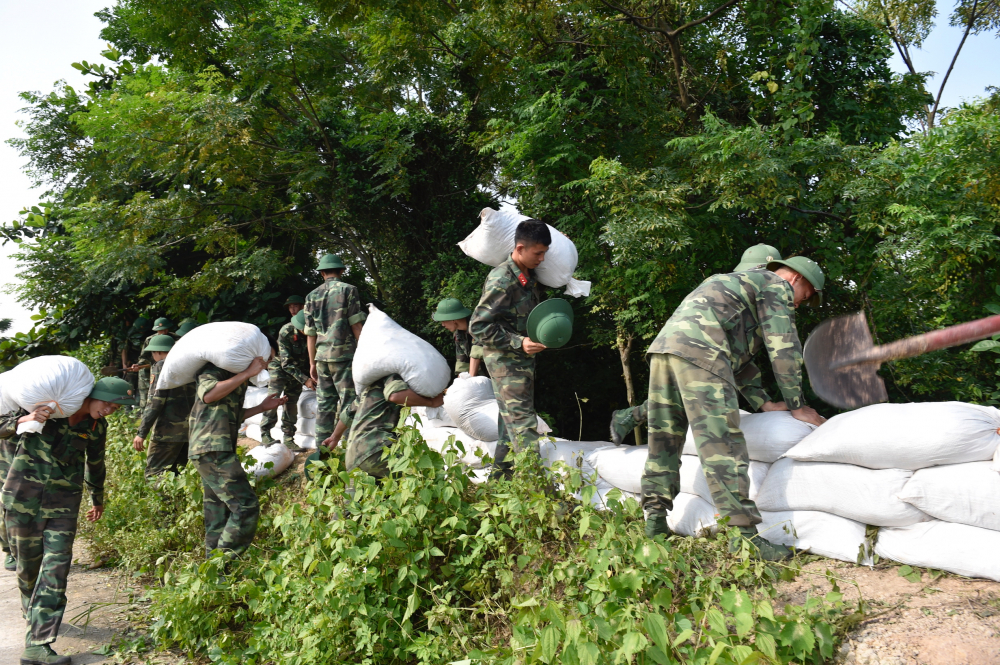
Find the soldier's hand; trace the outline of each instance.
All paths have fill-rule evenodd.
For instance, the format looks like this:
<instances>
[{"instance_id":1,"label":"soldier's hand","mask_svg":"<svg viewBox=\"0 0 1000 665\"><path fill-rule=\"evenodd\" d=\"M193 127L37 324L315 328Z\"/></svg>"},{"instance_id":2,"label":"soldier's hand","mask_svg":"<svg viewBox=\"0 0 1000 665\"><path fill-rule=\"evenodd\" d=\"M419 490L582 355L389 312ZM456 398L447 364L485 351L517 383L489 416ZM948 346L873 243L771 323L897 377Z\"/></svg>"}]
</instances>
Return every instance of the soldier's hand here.
<instances>
[{"instance_id":1,"label":"soldier's hand","mask_svg":"<svg viewBox=\"0 0 1000 665\"><path fill-rule=\"evenodd\" d=\"M311 378L314 382L314 384L319 382L318 381L318 375L317 371L316 366L315 364L312 364L310 368L310 374Z\"/></svg>"},{"instance_id":2,"label":"soldier's hand","mask_svg":"<svg viewBox=\"0 0 1000 665\"><path fill-rule=\"evenodd\" d=\"M543 344L533 341L526 337L522 343L522 348L526 354L532 355L548 348Z\"/></svg>"},{"instance_id":3,"label":"soldier's hand","mask_svg":"<svg viewBox=\"0 0 1000 665\"><path fill-rule=\"evenodd\" d=\"M263 411L270 411L276 409L280 406L284 405L289 399L286 397L279 397L275 395L268 395L261 403L260 407L263 407Z\"/></svg>"},{"instance_id":4,"label":"soldier's hand","mask_svg":"<svg viewBox=\"0 0 1000 665\"><path fill-rule=\"evenodd\" d=\"M267 365L267 361L262 357L258 356L252 360L247 370L251 375L255 375L266 369Z\"/></svg>"},{"instance_id":5,"label":"soldier's hand","mask_svg":"<svg viewBox=\"0 0 1000 665\"><path fill-rule=\"evenodd\" d=\"M760 410L763 412L778 411L787 411L789 410L785 402L779 402L765 401L762 406Z\"/></svg>"},{"instance_id":6,"label":"soldier's hand","mask_svg":"<svg viewBox=\"0 0 1000 665\"><path fill-rule=\"evenodd\" d=\"M825 418L818 414L815 409L805 406L799 409L791 410L791 414L798 420L817 426L819 426L826 422Z\"/></svg>"},{"instance_id":7,"label":"soldier's hand","mask_svg":"<svg viewBox=\"0 0 1000 665\"><path fill-rule=\"evenodd\" d=\"M332 434L331 436L322 441L320 445L331 450L337 447L339 440Z\"/></svg>"},{"instance_id":8,"label":"soldier's hand","mask_svg":"<svg viewBox=\"0 0 1000 665\"><path fill-rule=\"evenodd\" d=\"M100 506L94 506L89 509L86 515L87 520L91 522L95 522L99 520L102 516L104 511L104 506L102 505Z\"/></svg>"},{"instance_id":9,"label":"soldier's hand","mask_svg":"<svg viewBox=\"0 0 1000 665\"><path fill-rule=\"evenodd\" d=\"M435 397L431 399L430 408L437 408L443 405L444 401L444 391L442 393Z\"/></svg>"},{"instance_id":10,"label":"soldier's hand","mask_svg":"<svg viewBox=\"0 0 1000 665\"><path fill-rule=\"evenodd\" d=\"M133 440L133 447L136 451L141 452L144 450L144 438L140 436L136 436Z\"/></svg>"},{"instance_id":11,"label":"soldier's hand","mask_svg":"<svg viewBox=\"0 0 1000 665\"><path fill-rule=\"evenodd\" d=\"M304 386L306 389L315 390L316 386L316 382L313 378L309 378L305 383Z\"/></svg>"},{"instance_id":12,"label":"soldier's hand","mask_svg":"<svg viewBox=\"0 0 1000 665\"><path fill-rule=\"evenodd\" d=\"M52 408L46 405L42 405L37 407L30 413L18 419L18 424L29 422L38 422L42 423L46 422L52 413Z\"/></svg>"}]
</instances>

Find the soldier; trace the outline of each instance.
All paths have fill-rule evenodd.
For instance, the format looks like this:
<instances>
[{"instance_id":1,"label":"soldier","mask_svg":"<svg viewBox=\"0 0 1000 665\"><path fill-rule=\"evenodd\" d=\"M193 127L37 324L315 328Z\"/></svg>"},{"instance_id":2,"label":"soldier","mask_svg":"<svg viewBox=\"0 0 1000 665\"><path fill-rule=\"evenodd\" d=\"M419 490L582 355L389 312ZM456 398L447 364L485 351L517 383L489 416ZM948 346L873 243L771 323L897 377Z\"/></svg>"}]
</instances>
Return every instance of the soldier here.
<instances>
[{"instance_id":1,"label":"soldier","mask_svg":"<svg viewBox=\"0 0 1000 665\"><path fill-rule=\"evenodd\" d=\"M648 428L649 453L642 478L642 501L647 515L646 532L649 537L670 534L665 517L679 488L680 457L689 423L716 509L748 539L758 537L754 525L762 520L754 502L748 496L748 457L745 440L739 427L738 392L742 393L754 410L790 410L794 418L820 426L825 420L802 401L801 348L794 322L795 308L804 301L818 306L825 280L819 265L803 256L768 263L766 268L711 276L683 300L649 348L650 370ZM761 374L751 359L760 349L766 349L784 401L773 403L761 386ZM771 561L787 557L790 550L760 538L757 542L760 556Z\"/></svg>"},{"instance_id":2,"label":"soldier","mask_svg":"<svg viewBox=\"0 0 1000 665\"><path fill-rule=\"evenodd\" d=\"M133 440L134 450L143 452L145 439L152 431L152 436L147 456L145 478L151 479L169 470L175 473L188 462L188 419L195 400L195 387L193 383L171 389L159 389L156 384L165 360L175 341L167 335L154 336L144 351L151 353L154 363L151 369L151 388L137 434Z\"/></svg>"},{"instance_id":3,"label":"soldier","mask_svg":"<svg viewBox=\"0 0 1000 665\"><path fill-rule=\"evenodd\" d=\"M200 369L195 380L195 400L189 419L189 456L201 476L204 494L203 504L204 514L206 559L217 549L229 558L240 555L248 548L255 534L259 512L258 500L236 453L239 428L244 420L264 411L275 409L285 403L285 399L269 394L258 407L243 410L247 381L261 372L275 353L272 348L268 360L256 357L242 373L235 374L209 363Z\"/></svg>"},{"instance_id":4,"label":"soldier","mask_svg":"<svg viewBox=\"0 0 1000 665\"><path fill-rule=\"evenodd\" d=\"M184 335L200 325L195 319L187 318L180 322L177 329L176 334L178 338L183 337Z\"/></svg>"},{"instance_id":5,"label":"soldier","mask_svg":"<svg viewBox=\"0 0 1000 665\"><path fill-rule=\"evenodd\" d=\"M150 367L145 367L139 368L143 365L151 366L153 362L151 352L143 351L139 357L139 363L133 369L138 370L139 406L140 411L144 410L150 385ZM161 335L168 335L176 341L180 337L170 331L173 326L172 322L166 317L160 317L154 322L153 333L145 339L141 348L145 350L154 337Z\"/></svg>"},{"instance_id":6,"label":"soldier","mask_svg":"<svg viewBox=\"0 0 1000 665\"><path fill-rule=\"evenodd\" d=\"M352 369L353 358L366 316L356 287L341 281L345 266L339 256L328 254L321 259L318 269L325 282L308 294L303 310L311 377L316 384L317 408L316 439L327 445L339 420L339 414L355 397Z\"/></svg>"},{"instance_id":7,"label":"soldier","mask_svg":"<svg viewBox=\"0 0 1000 665\"><path fill-rule=\"evenodd\" d=\"M340 418L342 423L349 428L345 464L348 471L358 468L377 478L385 478L389 473L389 460L382 451L389 448L394 441L394 431L399 422L402 406L441 407L444 393L432 398L422 396L413 391L399 374L391 374L365 388L348 408L342 409Z\"/></svg>"},{"instance_id":8,"label":"soldier","mask_svg":"<svg viewBox=\"0 0 1000 665\"><path fill-rule=\"evenodd\" d=\"M289 310L295 309L292 320L280 329L277 340L278 352L268 365L269 377L268 390L271 395L279 396L283 393L288 398L282 413L282 429L284 445L296 453L305 450L294 442L298 415L297 406L303 387L315 390L316 384L309 374L309 357L305 334L301 332L305 326L304 315L301 310L304 299L299 296L291 296ZM271 445L275 442L270 434L277 421L277 411L269 411L264 413L261 425L263 445Z\"/></svg>"},{"instance_id":9,"label":"soldier","mask_svg":"<svg viewBox=\"0 0 1000 665\"><path fill-rule=\"evenodd\" d=\"M0 488L2 488L16 451L16 429L20 418L28 414L27 411L18 409L0 416ZM0 547L4 555L4 568L9 571L16 571L16 561L11 552L2 515L0 513ZM39 422L44 422L51 410L43 406L38 409L37 417Z\"/></svg>"},{"instance_id":10,"label":"soldier","mask_svg":"<svg viewBox=\"0 0 1000 665\"><path fill-rule=\"evenodd\" d=\"M448 298L441 301L432 317L436 321L440 322L446 329L453 333L456 353L455 373L459 374L466 372L471 376L477 376L479 372L483 355L482 346L475 343L468 331L470 311L457 298Z\"/></svg>"},{"instance_id":11,"label":"soldier","mask_svg":"<svg viewBox=\"0 0 1000 665\"><path fill-rule=\"evenodd\" d=\"M78 411L67 418L49 419L50 412L45 406L19 417L16 422L45 422L41 433L25 432L18 437L16 450L2 492L4 515L11 550L16 560L17 581L21 596L23 614L28 624L25 649L19 661L24 665L69 665L70 657L57 655L50 646L56 639L66 604L66 587L84 484L89 489L93 506L86 514L88 521L98 521L104 512L106 417L123 405L135 405L130 385L122 379L109 377L98 381Z\"/></svg>"},{"instance_id":12,"label":"soldier","mask_svg":"<svg viewBox=\"0 0 1000 665\"><path fill-rule=\"evenodd\" d=\"M628 433L647 421L648 412L647 410L648 404L646 400L640 404L613 412L610 428L611 441L616 445L621 445ZM762 268L770 261L781 260L781 256L777 249L765 244L759 244L746 249L733 272ZM640 443L636 432L636 444Z\"/></svg>"},{"instance_id":13,"label":"soldier","mask_svg":"<svg viewBox=\"0 0 1000 665\"><path fill-rule=\"evenodd\" d=\"M530 313L541 301L542 291L533 272L543 260L551 242L550 232L546 224L536 220L524 220L518 226L515 233L515 249L508 259L490 272L484 285L481 299L471 318L470 329L472 336L482 344L484 360L491 379L500 410L498 426L499 439L497 444L493 475L511 476L513 466L505 460L511 446L517 451L524 449L538 451L537 419L534 409L534 391L535 355L547 347L527 337L527 320Z\"/></svg>"},{"instance_id":14,"label":"soldier","mask_svg":"<svg viewBox=\"0 0 1000 665\"><path fill-rule=\"evenodd\" d=\"M149 320L142 316L138 316L132 323L125 334L121 349L122 370L127 370L122 377L133 386L134 394L138 395L138 387L139 383L138 370L133 369L139 362L139 356L144 346L143 341L148 331Z\"/></svg>"}]
</instances>

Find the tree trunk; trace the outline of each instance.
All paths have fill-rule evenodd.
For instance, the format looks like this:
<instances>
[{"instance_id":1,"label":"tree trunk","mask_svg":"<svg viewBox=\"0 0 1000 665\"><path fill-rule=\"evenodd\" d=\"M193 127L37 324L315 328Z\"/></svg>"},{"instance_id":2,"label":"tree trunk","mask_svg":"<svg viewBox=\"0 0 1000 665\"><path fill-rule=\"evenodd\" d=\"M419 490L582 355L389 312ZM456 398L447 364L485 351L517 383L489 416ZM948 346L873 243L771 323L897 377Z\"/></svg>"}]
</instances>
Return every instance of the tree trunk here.
<instances>
[{"instance_id":1,"label":"tree trunk","mask_svg":"<svg viewBox=\"0 0 1000 665\"><path fill-rule=\"evenodd\" d=\"M636 395L634 381L630 365L630 356L634 341L634 335L630 334L626 334L619 330L617 340L617 346L619 353L623 371L623 377L625 382L627 399L630 406L636 406ZM634 430L635 442L637 446L641 443L641 426L637 425Z\"/></svg>"}]
</instances>

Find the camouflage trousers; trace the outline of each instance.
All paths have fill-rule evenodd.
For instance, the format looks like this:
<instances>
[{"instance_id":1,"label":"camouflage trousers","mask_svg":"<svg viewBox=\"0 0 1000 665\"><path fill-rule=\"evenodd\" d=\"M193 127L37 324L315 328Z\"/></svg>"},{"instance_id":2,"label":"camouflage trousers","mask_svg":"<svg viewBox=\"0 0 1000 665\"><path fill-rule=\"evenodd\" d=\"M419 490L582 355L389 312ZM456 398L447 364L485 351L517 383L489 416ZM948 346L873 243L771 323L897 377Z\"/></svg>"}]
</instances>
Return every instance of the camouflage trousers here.
<instances>
[{"instance_id":1,"label":"camouflage trousers","mask_svg":"<svg viewBox=\"0 0 1000 665\"><path fill-rule=\"evenodd\" d=\"M73 543L77 528L77 517L48 519L12 510L4 510L4 519L12 553L17 561L16 577L21 597L22 613L28 625L26 647L55 643L66 606L66 585L72 559Z\"/></svg>"},{"instance_id":2,"label":"camouflage trousers","mask_svg":"<svg viewBox=\"0 0 1000 665\"><path fill-rule=\"evenodd\" d=\"M149 386L151 378L150 368L140 369L138 373L138 385L139 397L138 412L141 414L145 407L148 397Z\"/></svg>"},{"instance_id":3,"label":"camouflage trousers","mask_svg":"<svg viewBox=\"0 0 1000 665\"><path fill-rule=\"evenodd\" d=\"M648 457L641 481L643 506L650 512L663 514L670 509L680 485L679 466L687 429L690 424L697 450L717 512L722 517L729 517L731 526L749 526L760 522L761 518L754 502L749 499L749 458L743 433L739 428L738 393L734 387L720 378L679 357L667 354L650 354L650 378L648 404Z\"/></svg>"},{"instance_id":4,"label":"camouflage trousers","mask_svg":"<svg viewBox=\"0 0 1000 665\"><path fill-rule=\"evenodd\" d=\"M490 375L493 388L499 407L498 428L498 440L495 454L494 467L503 473L512 467L505 460L511 448L516 452L527 450L539 451L539 435L537 431L537 420L534 407L535 361L533 357L525 359L491 349L484 351L484 360Z\"/></svg>"},{"instance_id":5,"label":"camouflage trousers","mask_svg":"<svg viewBox=\"0 0 1000 665\"><path fill-rule=\"evenodd\" d=\"M268 395L280 396L284 394L289 398L283 408L281 423L281 428L285 441L294 445L294 438L298 416L297 405L303 386L298 380L281 370L269 369ZM261 424L262 443L269 445L274 442L271 432L277 422L277 409L263 413Z\"/></svg>"},{"instance_id":6,"label":"camouflage trousers","mask_svg":"<svg viewBox=\"0 0 1000 665\"><path fill-rule=\"evenodd\" d=\"M331 436L339 419L340 410L347 407L356 396L353 378L351 361L339 362L316 361L318 381L316 388L317 404L316 433L315 438L318 443Z\"/></svg>"},{"instance_id":7,"label":"camouflage trousers","mask_svg":"<svg viewBox=\"0 0 1000 665\"><path fill-rule=\"evenodd\" d=\"M389 476L389 458L384 456L385 449L384 447L357 464L354 468L358 468L370 475L376 478L384 478ZM386 442L391 444L391 441Z\"/></svg>"},{"instance_id":8,"label":"camouflage trousers","mask_svg":"<svg viewBox=\"0 0 1000 665\"><path fill-rule=\"evenodd\" d=\"M177 473L188 462L188 442L166 442L151 440L147 450L147 460L144 475L147 479L164 474L167 470Z\"/></svg>"},{"instance_id":9,"label":"camouflage trousers","mask_svg":"<svg viewBox=\"0 0 1000 665\"><path fill-rule=\"evenodd\" d=\"M615 411L612 416L611 427L612 440L618 443L623 439L639 425L647 423L648 417L648 400L638 405ZM637 446L642 441L635 441Z\"/></svg>"},{"instance_id":10,"label":"camouflage trousers","mask_svg":"<svg viewBox=\"0 0 1000 665\"><path fill-rule=\"evenodd\" d=\"M257 496L235 452L220 451L205 453L191 458L201 477L204 491L203 507L204 513L206 559L216 548L231 556L238 556L247 550L255 535L260 511Z\"/></svg>"},{"instance_id":11,"label":"camouflage trousers","mask_svg":"<svg viewBox=\"0 0 1000 665\"><path fill-rule=\"evenodd\" d=\"M0 439L0 489L6 481L7 474L16 451L16 437L9 439ZM0 515L0 550L5 553L11 552L8 541L5 521Z\"/></svg>"}]
</instances>

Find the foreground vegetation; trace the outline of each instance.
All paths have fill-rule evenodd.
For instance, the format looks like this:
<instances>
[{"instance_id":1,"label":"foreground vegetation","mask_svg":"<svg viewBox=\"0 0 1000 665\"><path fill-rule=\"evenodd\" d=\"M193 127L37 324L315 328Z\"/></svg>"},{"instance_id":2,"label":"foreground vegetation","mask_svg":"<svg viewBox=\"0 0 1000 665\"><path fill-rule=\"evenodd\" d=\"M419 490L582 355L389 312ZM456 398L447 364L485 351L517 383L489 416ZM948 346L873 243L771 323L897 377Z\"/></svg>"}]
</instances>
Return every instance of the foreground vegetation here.
<instances>
[{"instance_id":1,"label":"foreground vegetation","mask_svg":"<svg viewBox=\"0 0 1000 665\"><path fill-rule=\"evenodd\" d=\"M796 571L751 559L747 542L733 555L727 545L735 530L711 539L646 540L639 505L611 497L609 511L594 510L578 472L564 468L565 488L542 492L550 483L548 471L519 458L520 471L513 481L476 484L453 450L442 455L428 448L414 428L401 428L393 478L381 483L359 473L345 474L334 456L308 481L286 475L258 485L263 507L258 539L246 556L226 567L221 558L203 561L199 482L190 467L155 493L142 480L142 458L129 447L129 418L121 415L110 428L108 508L104 519L86 532L96 552L130 571L146 571L152 600L149 635L158 647L177 648L222 663L445 663L449 662L548 663L819 663L832 656L840 633L859 616L834 592L797 606L774 607L775 581Z\"/></svg>"}]
</instances>

